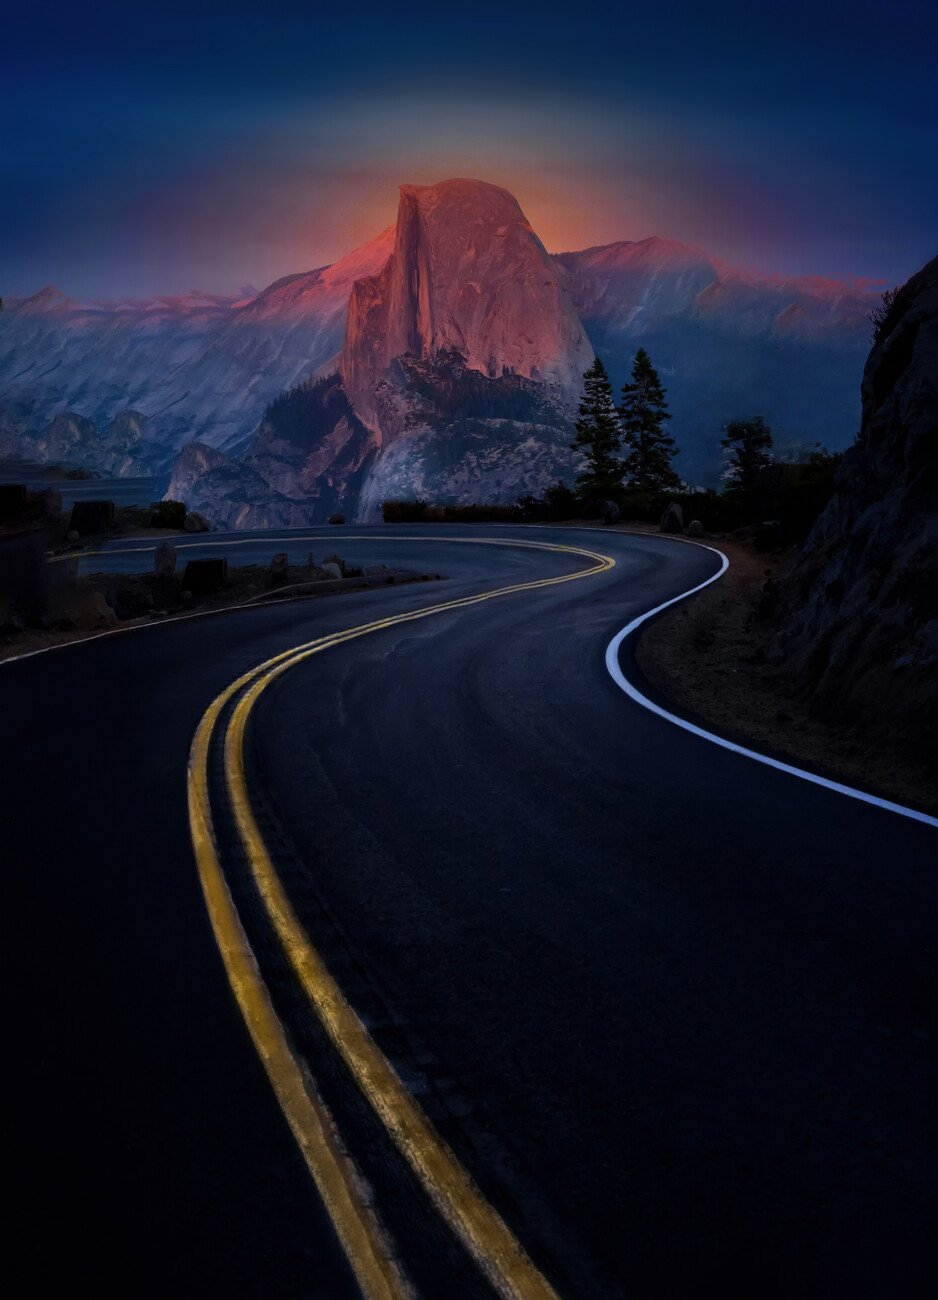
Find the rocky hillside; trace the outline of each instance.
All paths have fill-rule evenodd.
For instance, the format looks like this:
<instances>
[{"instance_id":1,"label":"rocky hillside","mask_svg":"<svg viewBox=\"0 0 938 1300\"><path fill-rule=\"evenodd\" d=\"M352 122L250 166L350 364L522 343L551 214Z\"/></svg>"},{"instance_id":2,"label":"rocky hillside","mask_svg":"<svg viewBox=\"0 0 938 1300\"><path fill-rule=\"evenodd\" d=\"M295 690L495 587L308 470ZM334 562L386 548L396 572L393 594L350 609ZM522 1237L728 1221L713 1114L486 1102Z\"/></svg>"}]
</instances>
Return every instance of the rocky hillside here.
<instances>
[{"instance_id":1,"label":"rocky hillside","mask_svg":"<svg viewBox=\"0 0 938 1300\"><path fill-rule=\"evenodd\" d=\"M193 438L235 454L245 449L267 406L280 392L301 382L342 349L349 293L356 280L381 269L393 249L393 227L331 266L285 278L248 297L200 294L116 303L77 303L50 287L26 300L7 302L0 318L0 439L3 451L43 460L49 423L61 413L85 421L87 452L77 445L73 457L93 468L112 470L101 458L101 446L115 429L114 420L130 410L146 418L147 435L135 473L168 468L180 448Z\"/></svg>"},{"instance_id":2,"label":"rocky hillside","mask_svg":"<svg viewBox=\"0 0 938 1300\"><path fill-rule=\"evenodd\" d=\"M904 730L912 747L934 758L938 750L938 257L904 285L887 315L865 367L862 385L862 426L856 445L846 453L833 498L806 543L799 563L781 593L776 657L788 663L793 675L807 681L819 708L845 720L860 717L887 730Z\"/></svg>"},{"instance_id":3,"label":"rocky hillside","mask_svg":"<svg viewBox=\"0 0 938 1300\"><path fill-rule=\"evenodd\" d=\"M819 441L834 451L848 446L859 423L857 392L869 336L870 292L866 287L817 278L784 278L758 275L733 269L699 249L658 237L556 256L566 285L595 350L605 359L616 386L624 382L631 357L640 345L648 349L667 384L675 434L682 449L679 468L691 482L712 483L719 468L718 429L735 414L762 413L773 429L780 448Z\"/></svg>"}]
</instances>

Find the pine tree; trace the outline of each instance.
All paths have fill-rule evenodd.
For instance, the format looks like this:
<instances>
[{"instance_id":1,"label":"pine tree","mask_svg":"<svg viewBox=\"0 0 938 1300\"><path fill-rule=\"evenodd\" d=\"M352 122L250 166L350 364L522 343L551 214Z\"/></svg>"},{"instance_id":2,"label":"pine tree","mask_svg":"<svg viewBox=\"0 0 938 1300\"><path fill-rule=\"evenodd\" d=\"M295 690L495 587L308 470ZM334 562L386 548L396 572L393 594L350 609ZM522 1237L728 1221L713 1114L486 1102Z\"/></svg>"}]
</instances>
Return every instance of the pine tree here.
<instances>
[{"instance_id":1,"label":"pine tree","mask_svg":"<svg viewBox=\"0 0 938 1300\"><path fill-rule=\"evenodd\" d=\"M584 391L580 402L578 418L575 423L576 438L570 449L584 452L585 464L575 483L582 497L607 496L621 487L623 468L618 454L621 436L611 383L602 360L597 356L593 364L584 374Z\"/></svg>"},{"instance_id":2,"label":"pine tree","mask_svg":"<svg viewBox=\"0 0 938 1300\"><path fill-rule=\"evenodd\" d=\"M731 485L743 491L749 491L757 487L766 470L774 462L770 450L772 443L772 432L760 415L748 420L735 420L727 423L721 445L727 450L729 463L725 477Z\"/></svg>"},{"instance_id":3,"label":"pine tree","mask_svg":"<svg viewBox=\"0 0 938 1300\"><path fill-rule=\"evenodd\" d=\"M635 355L632 370L632 382L624 385L622 392L623 400L619 409L626 452L624 468L630 486L646 491L660 492L678 490L682 482L670 463L676 450L675 440L664 430L664 422L670 419L664 388L646 350L642 347Z\"/></svg>"}]
</instances>

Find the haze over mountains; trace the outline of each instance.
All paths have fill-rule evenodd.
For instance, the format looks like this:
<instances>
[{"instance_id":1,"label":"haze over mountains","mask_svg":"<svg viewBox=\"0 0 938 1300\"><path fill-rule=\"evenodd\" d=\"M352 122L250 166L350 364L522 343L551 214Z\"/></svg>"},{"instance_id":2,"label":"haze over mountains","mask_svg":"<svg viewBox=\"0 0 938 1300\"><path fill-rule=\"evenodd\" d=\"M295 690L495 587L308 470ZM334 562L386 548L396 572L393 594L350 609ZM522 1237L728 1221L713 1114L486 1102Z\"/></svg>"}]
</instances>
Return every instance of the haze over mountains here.
<instances>
[{"instance_id":1,"label":"haze over mountains","mask_svg":"<svg viewBox=\"0 0 938 1300\"><path fill-rule=\"evenodd\" d=\"M818 279L785 280L732 270L699 249L657 238L550 256L508 191L479 181L455 180L432 186L402 186L398 223L330 267L283 278L261 292L229 296L193 294L144 302L76 303L51 288L8 305L0 320L0 453L79 462L119 475L173 469L170 491L229 527L318 523L333 509L371 517L384 497L420 495L428 499L506 501L573 473L576 463L568 445L581 376L596 348L620 383L637 346L648 348L668 389L683 475L696 483L717 478L720 427L727 419L761 412L782 442L848 445L858 425L859 381L869 341L868 313L877 296L862 286Z\"/></svg>"}]
</instances>

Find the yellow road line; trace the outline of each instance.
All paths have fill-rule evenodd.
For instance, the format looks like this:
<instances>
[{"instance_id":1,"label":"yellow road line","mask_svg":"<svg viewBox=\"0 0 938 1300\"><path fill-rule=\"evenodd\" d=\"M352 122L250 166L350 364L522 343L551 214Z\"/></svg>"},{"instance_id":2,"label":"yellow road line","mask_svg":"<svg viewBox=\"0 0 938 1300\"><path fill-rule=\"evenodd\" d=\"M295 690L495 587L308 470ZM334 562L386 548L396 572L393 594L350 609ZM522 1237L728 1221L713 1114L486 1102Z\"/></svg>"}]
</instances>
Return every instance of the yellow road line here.
<instances>
[{"instance_id":1,"label":"yellow road line","mask_svg":"<svg viewBox=\"0 0 938 1300\"><path fill-rule=\"evenodd\" d=\"M330 1116L309 1075L294 1054L274 1008L221 869L213 841L207 782L207 760L211 737L221 706L216 700L201 721L192 745L188 794L191 835L207 909L232 990L278 1100L333 1223L362 1292L370 1300L412 1300L413 1292L404 1279L348 1156L344 1153Z\"/></svg>"},{"instance_id":2,"label":"yellow road line","mask_svg":"<svg viewBox=\"0 0 938 1300\"><path fill-rule=\"evenodd\" d=\"M393 626L476 605L501 596L577 580L612 569L614 558L577 547L495 539L450 538L437 540L520 546L574 554L594 561L591 567L571 574L523 582L381 619L317 639L277 655L246 673L219 695L202 719L191 751L189 778L190 824L199 869L207 899L223 887L230 903L212 833L207 774L208 747L220 713L237 692L245 690L231 715L225 740L226 785L235 821L261 896L284 949L315 1012L364 1093L442 1213L499 1293L510 1300L557 1300L556 1294L425 1116L329 974L291 906L265 846L251 809L243 763L243 743L247 720L257 700L270 683L294 665L329 648ZM267 1043L266 1032L283 1035L280 1025L251 1031L283 1107L295 1095ZM312 1144L302 1137L306 1116L287 1114L305 1155ZM216 936L227 963L232 944L226 932L220 935L213 915ZM384 1293L367 1289L372 1280L358 1277L367 1298ZM336 1222L344 1246L349 1234ZM307 1156L318 1186L323 1182ZM337 1202L326 1202L334 1219ZM287 1075L296 1063L282 1067Z\"/></svg>"}]
</instances>

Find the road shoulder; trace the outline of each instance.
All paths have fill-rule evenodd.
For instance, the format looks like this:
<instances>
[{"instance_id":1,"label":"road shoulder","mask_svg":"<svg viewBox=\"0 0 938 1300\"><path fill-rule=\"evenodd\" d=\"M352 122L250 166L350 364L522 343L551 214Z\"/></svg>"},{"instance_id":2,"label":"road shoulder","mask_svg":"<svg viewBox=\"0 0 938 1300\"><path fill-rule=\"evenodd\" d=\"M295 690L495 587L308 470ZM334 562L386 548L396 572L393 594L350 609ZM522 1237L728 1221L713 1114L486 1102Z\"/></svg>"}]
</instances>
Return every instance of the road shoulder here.
<instances>
[{"instance_id":1,"label":"road shoulder","mask_svg":"<svg viewBox=\"0 0 938 1300\"><path fill-rule=\"evenodd\" d=\"M724 539L718 543L731 562L723 578L691 599L668 610L643 631L635 655L641 672L679 711L696 717L718 732L760 750L891 799L933 813L938 811L933 775L926 760L909 754L900 737L856 723L848 724L817 716L811 702L786 675L784 664L771 663L767 657L771 636L770 623L758 615L765 588L779 577L787 559L759 554L739 542Z\"/></svg>"}]
</instances>

